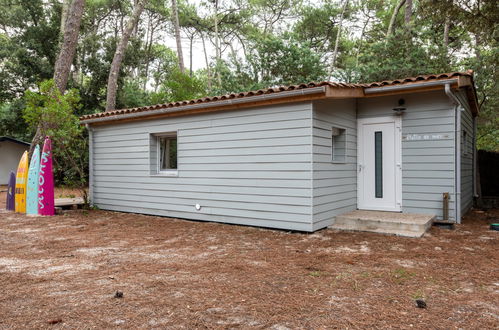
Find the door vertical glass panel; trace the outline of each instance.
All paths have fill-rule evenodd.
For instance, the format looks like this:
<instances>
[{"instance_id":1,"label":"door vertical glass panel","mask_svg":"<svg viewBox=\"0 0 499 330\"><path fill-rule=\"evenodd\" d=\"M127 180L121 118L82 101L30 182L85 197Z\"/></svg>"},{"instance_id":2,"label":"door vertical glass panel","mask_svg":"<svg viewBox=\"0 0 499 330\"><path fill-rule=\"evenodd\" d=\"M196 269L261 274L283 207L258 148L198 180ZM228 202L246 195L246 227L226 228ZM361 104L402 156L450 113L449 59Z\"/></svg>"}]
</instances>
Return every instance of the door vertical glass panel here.
<instances>
[{"instance_id":1,"label":"door vertical glass panel","mask_svg":"<svg viewBox=\"0 0 499 330\"><path fill-rule=\"evenodd\" d=\"M382 138L382 131L377 131L374 133L375 143L375 198L383 198L383 160L382 155L383 157Z\"/></svg>"}]
</instances>

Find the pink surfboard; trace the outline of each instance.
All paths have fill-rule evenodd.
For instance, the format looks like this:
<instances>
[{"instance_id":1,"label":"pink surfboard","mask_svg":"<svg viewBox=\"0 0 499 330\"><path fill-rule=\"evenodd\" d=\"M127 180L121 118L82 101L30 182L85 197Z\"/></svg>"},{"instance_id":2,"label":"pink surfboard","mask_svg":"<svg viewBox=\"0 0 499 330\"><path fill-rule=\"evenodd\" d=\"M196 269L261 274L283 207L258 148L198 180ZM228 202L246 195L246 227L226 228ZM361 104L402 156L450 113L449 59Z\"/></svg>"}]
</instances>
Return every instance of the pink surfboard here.
<instances>
[{"instance_id":1,"label":"pink surfboard","mask_svg":"<svg viewBox=\"0 0 499 330\"><path fill-rule=\"evenodd\" d=\"M54 182L53 177L52 156L52 152L51 141L49 137L46 137L44 143L41 155L40 162L39 178L38 197L38 214L46 216L51 216L55 214L54 197Z\"/></svg>"}]
</instances>

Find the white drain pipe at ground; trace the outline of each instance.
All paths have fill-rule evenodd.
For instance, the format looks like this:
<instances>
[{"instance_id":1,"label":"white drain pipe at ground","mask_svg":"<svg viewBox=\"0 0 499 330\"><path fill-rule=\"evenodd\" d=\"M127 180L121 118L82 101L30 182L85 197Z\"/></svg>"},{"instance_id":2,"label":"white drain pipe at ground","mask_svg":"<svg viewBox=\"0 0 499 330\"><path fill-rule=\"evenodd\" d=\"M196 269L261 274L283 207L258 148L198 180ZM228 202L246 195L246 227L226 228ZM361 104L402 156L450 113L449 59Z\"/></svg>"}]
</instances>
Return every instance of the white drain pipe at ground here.
<instances>
[{"instance_id":1,"label":"white drain pipe at ground","mask_svg":"<svg viewBox=\"0 0 499 330\"><path fill-rule=\"evenodd\" d=\"M464 109L461 105L459 98L455 95L450 86L450 84L445 84L445 92L455 106L455 187L454 191L455 201L455 220L457 223L461 223L461 113Z\"/></svg>"}]
</instances>

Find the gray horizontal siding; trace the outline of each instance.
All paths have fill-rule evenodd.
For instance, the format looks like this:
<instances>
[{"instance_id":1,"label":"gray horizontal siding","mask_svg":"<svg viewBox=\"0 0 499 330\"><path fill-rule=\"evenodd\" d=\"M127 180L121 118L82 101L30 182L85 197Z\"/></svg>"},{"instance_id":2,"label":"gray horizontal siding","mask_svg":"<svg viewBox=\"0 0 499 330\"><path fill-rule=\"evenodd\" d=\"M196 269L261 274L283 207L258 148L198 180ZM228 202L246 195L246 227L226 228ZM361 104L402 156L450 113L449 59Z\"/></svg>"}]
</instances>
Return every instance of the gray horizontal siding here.
<instances>
[{"instance_id":1,"label":"gray horizontal siding","mask_svg":"<svg viewBox=\"0 0 499 330\"><path fill-rule=\"evenodd\" d=\"M184 186L189 185L229 186L242 187L265 187L296 188L307 188L311 191L311 186L310 182L302 180L268 180L240 179L233 179L219 180L215 178L205 179L203 178L194 180L177 177L178 180L167 181L168 185L175 185L175 184ZM101 182L113 182L117 183L121 182L132 183L140 183L157 184L162 181L160 180L171 179L166 177L152 175L150 176L144 176L128 177L121 175L118 171L112 174L114 175L96 176L96 178Z\"/></svg>"},{"instance_id":2,"label":"gray horizontal siding","mask_svg":"<svg viewBox=\"0 0 499 330\"><path fill-rule=\"evenodd\" d=\"M443 91L430 92L354 100L327 100L269 107L99 126L95 126L92 141L92 197L94 204L104 209L203 220L307 231L319 229L331 224L336 215L357 209L357 118L393 115L392 109L400 98L405 98L407 110L402 116L402 134L444 134L446 138L439 140L403 140L402 145L402 206L404 212L435 214L442 217L442 193L451 193L450 214L455 215L455 111ZM178 132L178 177L154 176L151 158L156 153L151 149L150 134ZM464 151L461 160L461 204L463 211L470 207L472 199L472 154ZM331 162L331 130L333 126L346 128L347 152L345 163ZM472 134L472 120L463 113L462 128ZM202 205L201 211L195 211L194 204Z\"/></svg>"},{"instance_id":3,"label":"gray horizontal siding","mask_svg":"<svg viewBox=\"0 0 499 330\"><path fill-rule=\"evenodd\" d=\"M402 98L406 101L405 105L406 109L402 115L402 135L413 134L438 134L447 135L447 139L437 140L402 140L402 208L403 212L436 214L438 218L442 218L442 193L447 192L451 193L450 206L450 215L455 215L455 197L454 193L455 177L455 114L453 106L443 91L434 92L406 94L375 98L360 99L358 103L358 117L389 116L393 115L393 108L398 104L398 100Z\"/></svg>"},{"instance_id":4,"label":"gray horizontal siding","mask_svg":"<svg viewBox=\"0 0 499 330\"><path fill-rule=\"evenodd\" d=\"M275 181L280 179L295 180L306 180L310 179L310 171L202 171L182 170L183 173L179 173L178 176L186 179L195 178L232 179L242 179L240 180L249 179L253 180L256 179L271 179ZM120 176L131 177L144 177L142 172L148 169L125 170L121 168L122 166L117 165L115 169L101 170L99 166L110 166L108 165L95 165L94 175L99 176L117 175L118 172Z\"/></svg>"},{"instance_id":5,"label":"gray horizontal siding","mask_svg":"<svg viewBox=\"0 0 499 330\"><path fill-rule=\"evenodd\" d=\"M472 206L473 204L473 174L474 140L475 138L473 134L473 118L471 112L464 109L461 113L461 136L466 132L467 137L465 141L462 137L461 140L461 211L463 216Z\"/></svg>"},{"instance_id":6,"label":"gray horizontal siding","mask_svg":"<svg viewBox=\"0 0 499 330\"><path fill-rule=\"evenodd\" d=\"M336 215L357 209L357 179L356 175L357 151L357 130L355 100L327 100L314 102L313 131L313 213L314 225L318 228L332 224ZM346 129L346 158L344 163L332 163L332 127L338 127Z\"/></svg>"},{"instance_id":7,"label":"gray horizontal siding","mask_svg":"<svg viewBox=\"0 0 499 330\"><path fill-rule=\"evenodd\" d=\"M93 203L103 209L161 215L190 219L216 221L239 224L307 231L312 231L312 147L311 143L312 105L305 102L295 104L217 113L132 122L103 126L95 126L93 134ZM150 135L175 131L178 135L178 177L171 177L151 174L150 145ZM201 204L200 212L195 209L195 204Z\"/></svg>"},{"instance_id":8,"label":"gray horizontal siding","mask_svg":"<svg viewBox=\"0 0 499 330\"><path fill-rule=\"evenodd\" d=\"M119 188L138 190L163 191L167 192L173 196L196 196L195 193L199 193L203 194L210 193L217 193L217 196L224 198L224 194L237 195L255 195L260 196L268 201L283 196L297 197L301 199L308 198L302 196L311 194L310 188L279 188L263 186L245 186L201 184L197 183L193 184L170 184L166 187L158 185L154 182L145 183L143 182L132 182L129 180L117 181L109 181L101 179L100 189L104 191L107 189L121 189ZM286 201L291 201L295 202L294 198L286 198Z\"/></svg>"},{"instance_id":9,"label":"gray horizontal siding","mask_svg":"<svg viewBox=\"0 0 499 330\"><path fill-rule=\"evenodd\" d=\"M251 203L267 204L272 205L291 205L300 207L296 212L301 212L301 205L302 206L310 206L310 201L308 197L295 197L291 194L285 193L279 196L265 194L265 191L261 191L257 194L258 191L253 191L243 190L245 191L227 193L225 192L219 192L210 197L211 200L216 201L243 202L248 203L247 195L252 195L251 199ZM154 197L167 197L180 204L192 205L191 201L193 198L197 200L206 200L206 193L213 193L213 191L195 191L191 190L187 191L156 189L151 189L156 187L147 187L147 189L155 190ZM100 187L95 189L96 192L104 194L113 194L118 193L122 194L137 195L144 188L137 189L137 193L131 194L129 188L119 188L110 186L108 187ZM225 189L221 189L222 191L226 191Z\"/></svg>"},{"instance_id":10,"label":"gray horizontal siding","mask_svg":"<svg viewBox=\"0 0 499 330\"><path fill-rule=\"evenodd\" d=\"M276 205L282 206L278 204L264 203L256 201L251 203L247 201L237 202L211 198L209 199L205 198L195 200L202 206L202 213L218 214L213 210L220 212L224 209L228 211L222 214L235 216L243 214L247 217L259 217L263 215L262 219L269 219L283 221L303 222L303 216L308 214L307 209L298 205L286 205L285 209L281 207L281 212L277 213L275 211ZM142 207L148 205L152 207L171 208L178 211L189 212L195 211L192 202L192 198L176 198L169 196L161 196L157 195L148 197L147 200L137 200L142 194L138 193L134 194L126 193L121 193L118 199L116 193L104 193L97 190L93 193L98 193L99 197L102 201L111 201L119 205L136 205Z\"/></svg>"},{"instance_id":11,"label":"gray horizontal siding","mask_svg":"<svg viewBox=\"0 0 499 330\"><path fill-rule=\"evenodd\" d=\"M234 213L236 215L221 215L217 213L224 213L226 212L217 212L213 213L214 209L209 212L205 209L202 213L198 212L174 211L168 210L161 206L156 204L148 205L136 205L128 203L126 205L122 205L118 202L120 201L108 203L103 201L99 203L99 207L103 209L114 211L136 213L155 215L175 218L199 220L206 221L213 221L234 224L244 225L265 227L290 230L290 223L283 221L277 221L265 218L264 214L258 214L258 217L253 218L244 216L242 216L240 211L226 213ZM314 230L310 223L298 222L293 222L292 224L293 230L306 231L310 231Z\"/></svg>"}]
</instances>

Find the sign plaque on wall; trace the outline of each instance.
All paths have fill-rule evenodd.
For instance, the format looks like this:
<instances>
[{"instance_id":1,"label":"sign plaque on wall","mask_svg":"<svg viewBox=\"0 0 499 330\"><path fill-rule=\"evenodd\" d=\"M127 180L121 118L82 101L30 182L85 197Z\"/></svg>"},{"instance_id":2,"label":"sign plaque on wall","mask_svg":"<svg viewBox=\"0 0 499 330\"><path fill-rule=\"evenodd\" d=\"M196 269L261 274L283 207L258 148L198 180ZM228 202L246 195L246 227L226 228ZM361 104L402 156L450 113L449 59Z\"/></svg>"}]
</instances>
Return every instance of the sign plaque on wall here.
<instances>
[{"instance_id":1,"label":"sign plaque on wall","mask_svg":"<svg viewBox=\"0 0 499 330\"><path fill-rule=\"evenodd\" d=\"M425 141L440 140L451 139L451 137L449 134L439 133L432 133L430 134L406 134L402 135L402 140L405 141Z\"/></svg>"}]
</instances>

